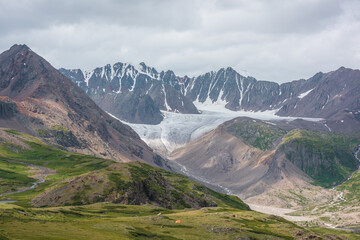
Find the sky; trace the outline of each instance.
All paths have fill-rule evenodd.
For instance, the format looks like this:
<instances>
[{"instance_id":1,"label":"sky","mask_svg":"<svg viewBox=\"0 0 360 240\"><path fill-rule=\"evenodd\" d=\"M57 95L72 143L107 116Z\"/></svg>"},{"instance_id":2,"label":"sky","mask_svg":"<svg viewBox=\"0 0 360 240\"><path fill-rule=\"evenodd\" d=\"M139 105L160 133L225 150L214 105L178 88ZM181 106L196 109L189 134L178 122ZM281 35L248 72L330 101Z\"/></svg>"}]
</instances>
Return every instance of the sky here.
<instances>
[{"instance_id":1,"label":"sky","mask_svg":"<svg viewBox=\"0 0 360 240\"><path fill-rule=\"evenodd\" d=\"M124 62L135 64L144 62L149 66L155 67L158 71L171 69L178 75L194 76L210 71L215 71L223 67L232 67L240 73L251 75L259 80L275 81L280 83L310 77L319 71L326 72L335 70L342 66L356 69L360 69L360 1L356 0L130 0L18 0L14 1L0 0L0 52L6 51L14 44L25 44L47 60L56 68L79 68L83 70L91 70L109 63Z\"/></svg>"}]
</instances>

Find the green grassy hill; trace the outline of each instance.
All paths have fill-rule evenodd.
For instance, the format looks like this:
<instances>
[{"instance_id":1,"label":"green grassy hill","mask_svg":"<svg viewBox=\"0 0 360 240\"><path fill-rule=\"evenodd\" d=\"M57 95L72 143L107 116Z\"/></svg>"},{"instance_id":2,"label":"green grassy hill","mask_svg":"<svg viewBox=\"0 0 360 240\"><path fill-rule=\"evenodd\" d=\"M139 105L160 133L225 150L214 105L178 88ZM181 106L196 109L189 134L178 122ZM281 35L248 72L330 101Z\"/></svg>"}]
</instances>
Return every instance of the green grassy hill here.
<instances>
[{"instance_id":1,"label":"green grassy hill","mask_svg":"<svg viewBox=\"0 0 360 240\"><path fill-rule=\"evenodd\" d=\"M282 137L286 134L286 131L278 127L268 123L266 123L260 120L256 120L244 118L240 118L230 122L229 124L225 126L226 131L238 138L242 140L247 144L253 147L263 150L263 151L275 148L281 141Z\"/></svg>"},{"instance_id":2,"label":"green grassy hill","mask_svg":"<svg viewBox=\"0 0 360 240\"><path fill-rule=\"evenodd\" d=\"M337 190L346 192L345 193L345 196L344 196L347 201L348 202L352 203L356 203L355 205L359 206L360 200L360 170L358 170L354 172L354 173L349 180L348 180L336 187Z\"/></svg>"},{"instance_id":3,"label":"green grassy hill","mask_svg":"<svg viewBox=\"0 0 360 240\"><path fill-rule=\"evenodd\" d=\"M357 169L359 163L353 154L355 148L359 143L359 139L355 137L347 136L341 134L325 133L296 129L285 135L278 151L284 153L288 159L308 175L314 179L314 184L315 184L325 187L331 187L340 183L347 179L355 169Z\"/></svg>"},{"instance_id":4,"label":"green grassy hill","mask_svg":"<svg viewBox=\"0 0 360 240\"><path fill-rule=\"evenodd\" d=\"M242 202L239 198L215 192L179 174L171 173L161 169L152 167L144 163L136 162L132 163L123 163L113 164L100 170L87 173L79 176L68 181L62 182L35 198L35 206L42 206L77 205L101 202L111 202L135 205L146 204L152 204L171 209L196 208L216 206L225 206L240 209L248 209L248 206Z\"/></svg>"},{"instance_id":5,"label":"green grassy hill","mask_svg":"<svg viewBox=\"0 0 360 240\"><path fill-rule=\"evenodd\" d=\"M11 130L6 130L1 132L3 137L0 147L0 172L7 173L2 176L1 188L3 192L15 191L22 187L29 186L34 181L26 171L24 164L31 164L56 170L56 174L51 175L47 181L39 187L28 191L12 195L12 198L17 199L19 204L25 206L35 205L41 206L79 205L106 201L127 204L154 204L166 208L197 208L211 206L226 206L241 209L248 209L247 205L242 202L239 198L215 192L181 175L169 172L140 162L126 163L118 163L108 160L64 151L48 145L33 137Z\"/></svg>"},{"instance_id":6,"label":"green grassy hill","mask_svg":"<svg viewBox=\"0 0 360 240\"><path fill-rule=\"evenodd\" d=\"M357 239L358 234L341 231L318 229L305 229L281 218L251 211L239 198L215 192L181 175L168 172L139 162L127 163L115 163L109 160L67 152L45 144L36 138L11 130L0 130L0 171L7 173L1 176L1 189L2 193L29 186L35 181L27 171L30 167L25 164L32 164L56 170L55 174L49 175L44 183L33 189L3 197L4 200L9 197L17 202L9 204L0 203L0 239L163 239L324 239L335 236L339 239ZM44 207L45 205L51 205L59 207ZM38 205L42 207L33 207L32 204Z\"/></svg>"}]
</instances>

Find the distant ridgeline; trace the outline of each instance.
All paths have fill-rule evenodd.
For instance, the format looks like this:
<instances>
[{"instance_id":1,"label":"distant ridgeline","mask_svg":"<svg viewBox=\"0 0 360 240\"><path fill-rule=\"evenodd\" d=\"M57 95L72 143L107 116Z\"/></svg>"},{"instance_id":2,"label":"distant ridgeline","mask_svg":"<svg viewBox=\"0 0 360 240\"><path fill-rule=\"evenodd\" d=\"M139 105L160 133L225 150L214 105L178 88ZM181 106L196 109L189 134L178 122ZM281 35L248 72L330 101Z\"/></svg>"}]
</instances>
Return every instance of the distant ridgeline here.
<instances>
[{"instance_id":1,"label":"distant ridgeline","mask_svg":"<svg viewBox=\"0 0 360 240\"><path fill-rule=\"evenodd\" d=\"M219 70L206 73L196 77L180 77L175 75L173 71L158 72L153 68L149 67L142 63L137 66L125 63L118 63L97 68L89 72L83 72L79 69L69 70L61 68L60 72L79 85L102 108L123 120L134 123L158 124L162 119L160 110L183 113L198 113L196 106L201 109L202 104L215 104L234 111L242 110L253 111L276 110L278 115L283 116L306 117L317 117L335 120L346 118L354 122L360 120L360 104L359 100L360 94L360 71L342 67L335 71L327 73L317 73L312 78L299 80L281 84L265 81L259 81L252 77L244 77L231 68L223 68Z\"/></svg>"}]
</instances>

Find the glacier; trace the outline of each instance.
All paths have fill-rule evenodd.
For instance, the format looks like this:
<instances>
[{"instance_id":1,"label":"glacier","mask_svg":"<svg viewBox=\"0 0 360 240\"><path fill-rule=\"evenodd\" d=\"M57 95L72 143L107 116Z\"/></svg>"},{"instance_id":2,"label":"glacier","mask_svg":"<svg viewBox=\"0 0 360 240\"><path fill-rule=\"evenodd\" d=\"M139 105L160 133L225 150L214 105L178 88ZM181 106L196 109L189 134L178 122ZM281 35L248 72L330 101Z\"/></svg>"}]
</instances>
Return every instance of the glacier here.
<instances>
[{"instance_id":1,"label":"glacier","mask_svg":"<svg viewBox=\"0 0 360 240\"><path fill-rule=\"evenodd\" d=\"M131 127L140 137L144 141L151 147L156 150L165 155L168 155L176 149L200 137L214 129L221 124L237 117L247 117L267 121L279 121L281 120L292 121L300 117L283 117L275 115L277 110L253 112L247 111L232 111L225 108L220 104L216 106L209 104L205 104L203 105L198 103L196 104L201 113L202 114L185 114L163 111L164 119L161 123L156 125L128 123L117 118L110 113L110 115ZM320 118L299 118L309 121L318 121L323 120Z\"/></svg>"}]
</instances>

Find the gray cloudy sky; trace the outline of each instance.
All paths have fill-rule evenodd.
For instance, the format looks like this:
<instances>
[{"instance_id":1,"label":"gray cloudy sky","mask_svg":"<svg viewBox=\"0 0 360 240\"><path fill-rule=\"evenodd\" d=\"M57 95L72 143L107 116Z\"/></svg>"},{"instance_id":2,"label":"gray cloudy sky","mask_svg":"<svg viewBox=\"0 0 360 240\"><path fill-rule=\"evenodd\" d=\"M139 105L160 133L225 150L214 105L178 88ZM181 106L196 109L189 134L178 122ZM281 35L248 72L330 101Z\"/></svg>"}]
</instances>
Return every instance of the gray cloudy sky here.
<instances>
[{"instance_id":1,"label":"gray cloudy sky","mask_svg":"<svg viewBox=\"0 0 360 240\"><path fill-rule=\"evenodd\" d=\"M88 70L110 63L120 62L128 62L136 64L143 61L159 70L173 69L176 74L192 76L223 67L231 66L240 72L246 71L257 79L281 82L310 77L319 71L325 72L335 70L341 66L360 69L360 1L356 0L127 0L60 0L0 0L0 52L4 51L16 43L24 43L46 59L56 67L77 68Z\"/></svg>"}]
</instances>

